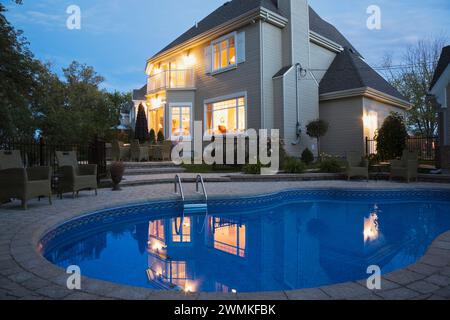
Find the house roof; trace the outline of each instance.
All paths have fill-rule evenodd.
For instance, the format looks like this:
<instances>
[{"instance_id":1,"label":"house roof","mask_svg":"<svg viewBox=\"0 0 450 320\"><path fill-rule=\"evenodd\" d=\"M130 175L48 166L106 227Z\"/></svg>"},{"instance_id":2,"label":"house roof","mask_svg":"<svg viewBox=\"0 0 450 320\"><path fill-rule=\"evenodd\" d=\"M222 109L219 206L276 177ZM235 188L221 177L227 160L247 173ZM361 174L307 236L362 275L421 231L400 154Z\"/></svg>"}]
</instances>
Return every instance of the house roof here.
<instances>
[{"instance_id":1,"label":"house roof","mask_svg":"<svg viewBox=\"0 0 450 320\"><path fill-rule=\"evenodd\" d=\"M430 89L433 89L439 79L444 72L447 67L450 63L450 46L447 46L443 48L443 49L437 66L431 83Z\"/></svg>"},{"instance_id":2,"label":"house roof","mask_svg":"<svg viewBox=\"0 0 450 320\"><path fill-rule=\"evenodd\" d=\"M353 50L358 55L362 56L344 36L331 24L322 19L310 6L309 8L309 12L310 30L324 37L329 39L345 48L349 48Z\"/></svg>"},{"instance_id":3,"label":"house roof","mask_svg":"<svg viewBox=\"0 0 450 320\"><path fill-rule=\"evenodd\" d=\"M374 70L355 53L350 49L346 48L345 50L337 55L326 73L320 84L320 94L335 92L368 87L406 102L409 101L380 75Z\"/></svg>"},{"instance_id":4,"label":"house roof","mask_svg":"<svg viewBox=\"0 0 450 320\"><path fill-rule=\"evenodd\" d=\"M275 3L275 0L233 0L226 3L214 11L202 20L195 26L192 27L153 56L153 58L168 50L169 50L199 35L238 17L243 14L262 7L283 16ZM309 13L310 19L310 30L315 32L344 47L352 48L357 53L356 49L351 44L335 27L324 20L310 7Z\"/></svg>"},{"instance_id":5,"label":"house roof","mask_svg":"<svg viewBox=\"0 0 450 320\"><path fill-rule=\"evenodd\" d=\"M146 100L147 88L147 84L140 89L134 90L133 89L132 100L135 101Z\"/></svg>"},{"instance_id":6,"label":"house roof","mask_svg":"<svg viewBox=\"0 0 450 320\"><path fill-rule=\"evenodd\" d=\"M294 66L290 65L288 66L286 66L280 69L273 77L273 79L275 79L283 76Z\"/></svg>"}]
</instances>

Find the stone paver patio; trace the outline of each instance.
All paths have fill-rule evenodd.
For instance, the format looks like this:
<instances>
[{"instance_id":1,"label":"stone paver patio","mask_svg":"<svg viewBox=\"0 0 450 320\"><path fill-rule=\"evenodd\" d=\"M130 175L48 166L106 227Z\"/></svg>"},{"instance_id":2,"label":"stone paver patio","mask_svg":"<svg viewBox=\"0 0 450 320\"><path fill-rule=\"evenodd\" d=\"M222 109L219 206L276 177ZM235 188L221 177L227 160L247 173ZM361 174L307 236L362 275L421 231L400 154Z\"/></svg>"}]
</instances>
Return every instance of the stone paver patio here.
<instances>
[{"instance_id":1,"label":"stone paver patio","mask_svg":"<svg viewBox=\"0 0 450 320\"><path fill-rule=\"evenodd\" d=\"M57 225L72 218L97 210L114 207L120 204L133 203L154 199L175 199L172 184L127 187L119 192L112 192L106 189L101 190L96 198L91 192L82 192L77 200L67 196L61 200L54 198L54 204L50 207L45 200L40 202L36 200L30 202L28 211L21 211L19 202L10 203L0 207L0 299L74 299L78 300L95 299L246 299L254 300L275 299L305 299L309 300L324 299L450 299L450 231L438 237L430 247L425 256L416 263L406 268L383 276L382 290L372 291L366 288L364 280L312 289L276 292L241 293L235 294L203 293L186 294L174 292L165 292L125 286L83 277L81 291L71 291L66 288L67 275L64 270L53 265L44 259L38 252L37 244L42 236ZM268 193L293 188L329 188L382 189L417 188L450 189L449 184L416 183L408 184L384 182L308 181L304 182L249 182L207 183L209 196L230 195L248 195ZM193 194L195 188L193 184L185 184L185 194Z\"/></svg>"}]
</instances>

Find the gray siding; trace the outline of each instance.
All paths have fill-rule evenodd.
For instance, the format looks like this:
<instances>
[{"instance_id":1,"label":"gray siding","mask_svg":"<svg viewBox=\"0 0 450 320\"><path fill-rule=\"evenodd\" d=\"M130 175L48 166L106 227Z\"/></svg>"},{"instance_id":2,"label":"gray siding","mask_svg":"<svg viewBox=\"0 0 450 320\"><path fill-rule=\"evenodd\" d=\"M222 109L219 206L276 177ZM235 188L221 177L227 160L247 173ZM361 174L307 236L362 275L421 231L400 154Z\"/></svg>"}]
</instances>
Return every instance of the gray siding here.
<instances>
[{"instance_id":1,"label":"gray siding","mask_svg":"<svg viewBox=\"0 0 450 320\"><path fill-rule=\"evenodd\" d=\"M363 134L364 130L363 119L363 97L356 97L329 101L324 101L320 103L320 118L329 123L329 129L327 133L321 140L321 151L332 155L341 156L345 156L346 152L353 151L359 152L365 154L365 146Z\"/></svg>"},{"instance_id":2,"label":"gray siding","mask_svg":"<svg viewBox=\"0 0 450 320\"><path fill-rule=\"evenodd\" d=\"M209 43L203 45L195 48L192 51L197 58L195 73L196 73L196 88L197 88L195 100L195 120L203 120L204 116L204 101L210 99L239 92L247 92L247 122L248 128L261 129L261 114L260 110L261 102L261 97L260 58L260 35L259 24L254 24L237 31L245 31L246 41L246 61L238 65L236 69L213 75L205 74L205 58L204 49Z\"/></svg>"},{"instance_id":3,"label":"gray siding","mask_svg":"<svg viewBox=\"0 0 450 320\"><path fill-rule=\"evenodd\" d=\"M274 110L274 128L278 128L280 131L280 137L283 138L284 136L284 102L285 104L284 97L284 77L280 77L273 80L273 84L274 92L273 98Z\"/></svg>"},{"instance_id":4,"label":"gray siding","mask_svg":"<svg viewBox=\"0 0 450 320\"><path fill-rule=\"evenodd\" d=\"M275 126L274 116L275 118L275 103L280 103L274 99L274 89L273 76L283 67L282 62L282 30L270 24L263 22L262 25L262 41L261 45L262 65L262 75L261 73L262 81L262 112L263 110L262 119L263 127L267 129L279 129L280 127Z\"/></svg>"}]
</instances>

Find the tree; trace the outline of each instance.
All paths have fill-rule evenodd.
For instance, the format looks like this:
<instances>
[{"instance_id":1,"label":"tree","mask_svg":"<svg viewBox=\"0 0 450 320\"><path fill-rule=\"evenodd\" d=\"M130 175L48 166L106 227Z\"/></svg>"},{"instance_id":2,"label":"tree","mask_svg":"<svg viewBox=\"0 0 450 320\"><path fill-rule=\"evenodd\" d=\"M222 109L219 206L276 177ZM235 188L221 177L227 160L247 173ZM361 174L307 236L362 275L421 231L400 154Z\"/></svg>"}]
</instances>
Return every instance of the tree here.
<instances>
[{"instance_id":1,"label":"tree","mask_svg":"<svg viewBox=\"0 0 450 320\"><path fill-rule=\"evenodd\" d=\"M135 134L135 139L139 140L142 144L143 143L149 140L148 128L148 124L146 115L144 107L141 103L138 109L137 119L136 117Z\"/></svg>"},{"instance_id":2,"label":"tree","mask_svg":"<svg viewBox=\"0 0 450 320\"><path fill-rule=\"evenodd\" d=\"M30 107L30 100L35 90L34 74L39 66L28 47L28 43L21 30L17 31L7 20L3 13L6 11L4 5L0 3L0 138L23 137L32 138L35 131L35 126L32 111ZM22 1L13 1L19 5Z\"/></svg>"},{"instance_id":3,"label":"tree","mask_svg":"<svg viewBox=\"0 0 450 320\"><path fill-rule=\"evenodd\" d=\"M385 75L389 82L404 96L412 103L413 107L408 113L407 122L408 127L411 132L417 135L426 136L434 136L437 131L437 116L436 111L431 102L427 98L430 86L437 64L440 54L446 42L445 38L430 38L430 40L422 40L411 46L407 47L403 56L401 66L394 66L392 62L392 55L386 55L383 62L383 66L386 70Z\"/></svg>"},{"instance_id":4,"label":"tree","mask_svg":"<svg viewBox=\"0 0 450 320\"><path fill-rule=\"evenodd\" d=\"M153 129L151 129L149 133L149 140L151 144L155 144L156 142L156 137L155 130Z\"/></svg>"},{"instance_id":5,"label":"tree","mask_svg":"<svg viewBox=\"0 0 450 320\"><path fill-rule=\"evenodd\" d=\"M307 130L307 135L313 138L317 139L318 152L320 156L320 138L324 136L327 132L329 127L329 124L325 121L320 119L316 119L318 120L313 121L308 124L306 128Z\"/></svg>"},{"instance_id":6,"label":"tree","mask_svg":"<svg viewBox=\"0 0 450 320\"><path fill-rule=\"evenodd\" d=\"M391 113L385 120L381 128L379 129L375 139L377 143L377 147L378 153L382 159L386 160L389 159L394 159L401 156L406 146L408 135L404 121L403 117L397 113Z\"/></svg>"}]
</instances>

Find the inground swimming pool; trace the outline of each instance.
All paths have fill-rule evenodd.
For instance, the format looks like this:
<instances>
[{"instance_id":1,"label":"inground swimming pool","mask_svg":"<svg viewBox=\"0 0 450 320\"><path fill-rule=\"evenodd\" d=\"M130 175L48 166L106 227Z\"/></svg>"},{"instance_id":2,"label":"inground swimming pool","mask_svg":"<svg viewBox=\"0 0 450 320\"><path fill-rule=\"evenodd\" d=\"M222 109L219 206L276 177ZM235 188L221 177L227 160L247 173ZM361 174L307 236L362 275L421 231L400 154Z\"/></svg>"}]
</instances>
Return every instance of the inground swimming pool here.
<instances>
[{"instance_id":1,"label":"inground swimming pool","mask_svg":"<svg viewBox=\"0 0 450 320\"><path fill-rule=\"evenodd\" d=\"M39 245L45 258L63 268L77 264L84 276L121 284L157 289L214 292L241 292L274 291L309 288L367 278L367 268L371 265L378 265L384 273L405 267L417 261L436 237L450 229L450 191L432 190L394 190L390 191L356 190L290 190L279 193L245 198L215 199L209 201L207 213L183 214L183 204L178 201L151 202L100 211L66 222L45 235Z\"/></svg>"}]
</instances>

